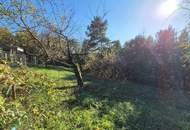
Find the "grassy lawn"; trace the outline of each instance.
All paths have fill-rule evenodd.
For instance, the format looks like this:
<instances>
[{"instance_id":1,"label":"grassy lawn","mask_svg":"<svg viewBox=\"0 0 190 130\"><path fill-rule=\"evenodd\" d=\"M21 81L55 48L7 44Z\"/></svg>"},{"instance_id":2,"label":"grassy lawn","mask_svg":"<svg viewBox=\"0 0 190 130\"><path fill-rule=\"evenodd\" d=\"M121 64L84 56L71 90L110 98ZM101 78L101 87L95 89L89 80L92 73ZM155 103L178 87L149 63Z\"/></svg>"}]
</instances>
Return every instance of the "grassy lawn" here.
<instances>
[{"instance_id":1,"label":"grassy lawn","mask_svg":"<svg viewBox=\"0 0 190 130\"><path fill-rule=\"evenodd\" d=\"M156 87L137 84L129 82L120 82L96 79L90 76L85 77L85 89L79 93L75 93L73 86L76 86L76 82L73 73L70 71L59 68L60 69L46 68L30 68L26 69L24 68L12 69L5 65L1 65L0 72L0 80L2 83L0 87L2 94L0 94L0 128L10 129L15 127L19 130L63 130L190 130L190 107L189 103L184 104L180 102L161 102ZM13 83L20 91L14 101L10 100L8 95L6 94L8 89ZM54 89L60 87L65 89Z\"/></svg>"},{"instance_id":2,"label":"grassy lawn","mask_svg":"<svg viewBox=\"0 0 190 130\"><path fill-rule=\"evenodd\" d=\"M63 69L61 68L56 69L50 68L45 68L31 67L30 69L31 71L47 75L50 79L53 79L57 86L60 87L64 87L72 85L75 85L76 83L74 79L74 74L70 71L65 71L64 67Z\"/></svg>"},{"instance_id":3,"label":"grassy lawn","mask_svg":"<svg viewBox=\"0 0 190 130\"><path fill-rule=\"evenodd\" d=\"M103 80L99 80L88 77L86 80L86 88L77 96L72 93L71 90L63 90L65 91L56 90L55 96L57 104L56 109L60 111L60 117L56 120L60 120L53 125L60 126L56 129L64 128L64 129L97 130L150 130L190 130L190 114L189 105L184 106L178 105L172 103L164 104L159 102L158 98L158 94L155 87L123 82L116 82ZM57 86L66 86L71 85L71 86L76 84L73 73L68 71L42 68L29 68L33 71L40 73L46 74L50 78L51 78L55 81ZM63 127L64 123L68 127Z\"/></svg>"}]
</instances>

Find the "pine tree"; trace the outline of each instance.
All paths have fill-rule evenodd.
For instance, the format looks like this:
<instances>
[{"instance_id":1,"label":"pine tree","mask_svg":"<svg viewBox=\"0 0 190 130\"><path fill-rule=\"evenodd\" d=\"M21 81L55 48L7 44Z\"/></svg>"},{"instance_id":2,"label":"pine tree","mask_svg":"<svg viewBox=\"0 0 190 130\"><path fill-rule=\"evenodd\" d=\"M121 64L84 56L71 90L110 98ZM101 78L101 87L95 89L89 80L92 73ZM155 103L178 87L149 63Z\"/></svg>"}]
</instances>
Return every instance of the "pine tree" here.
<instances>
[{"instance_id":1,"label":"pine tree","mask_svg":"<svg viewBox=\"0 0 190 130\"><path fill-rule=\"evenodd\" d=\"M105 20L101 17L99 16L95 16L93 20L92 20L90 25L87 28L87 33L86 31L87 38L84 43L86 45L84 45L86 49L86 50L91 51L95 51L102 52L104 48L108 47L109 41L110 40L106 37L107 25L107 20Z\"/></svg>"}]
</instances>

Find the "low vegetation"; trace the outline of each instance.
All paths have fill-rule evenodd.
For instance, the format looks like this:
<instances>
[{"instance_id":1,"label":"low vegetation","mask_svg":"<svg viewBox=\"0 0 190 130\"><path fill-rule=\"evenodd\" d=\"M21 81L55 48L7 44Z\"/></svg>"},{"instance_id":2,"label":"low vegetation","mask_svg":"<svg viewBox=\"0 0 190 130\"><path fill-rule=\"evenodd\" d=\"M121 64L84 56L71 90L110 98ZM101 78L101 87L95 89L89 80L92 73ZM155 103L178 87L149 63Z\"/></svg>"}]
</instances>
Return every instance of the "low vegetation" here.
<instances>
[{"instance_id":1,"label":"low vegetation","mask_svg":"<svg viewBox=\"0 0 190 130\"><path fill-rule=\"evenodd\" d=\"M64 7L65 1L59 0L55 1L45 0L2 0L0 3L0 17L1 21L0 26L0 129L7 130L11 129L15 130L122 130L190 130L190 51L189 24L180 31L171 26L157 32L155 36L151 35L138 35L122 44L119 40L113 40L113 37L108 37L107 32L113 29L108 29L108 21L105 13L93 16L85 32L85 37L81 34L75 35L76 31L80 31L74 21L72 9ZM185 10L189 11L190 0L185 0L180 3L185 5ZM78 40L82 35L83 39ZM112 32L114 35L118 32Z\"/></svg>"},{"instance_id":2,"label":"low vegetation","mask_svg":"<svg viewBox=\"0 0 190 130\"><path fill-rule=\"evenodd\" d=\"M69 71L65 71L51 68L24 68L10 69L6 64L1 64L0 77L2 93L0 97L0 126L6 129L10 129L14 127L18 129L44 129L71 130L75 129L82 130L123 130L139 130L144 129L149 130L171 130L169 129L178 130L188 130L190 125L188 121L190 113L188 103L186 106L172 103L164 104L158 101L158 95L155 87L146 86L127 82L117 82L92 79L91 76L86 77L85 88L79 95L75 94L72 87L77 85L76 84L73 73ZM9 94L8 90L10 85L9 83L14 84L18 89L16 101L13 101ZM54 89L58 86L65 89Z\"/></svg>"}]
</instances>

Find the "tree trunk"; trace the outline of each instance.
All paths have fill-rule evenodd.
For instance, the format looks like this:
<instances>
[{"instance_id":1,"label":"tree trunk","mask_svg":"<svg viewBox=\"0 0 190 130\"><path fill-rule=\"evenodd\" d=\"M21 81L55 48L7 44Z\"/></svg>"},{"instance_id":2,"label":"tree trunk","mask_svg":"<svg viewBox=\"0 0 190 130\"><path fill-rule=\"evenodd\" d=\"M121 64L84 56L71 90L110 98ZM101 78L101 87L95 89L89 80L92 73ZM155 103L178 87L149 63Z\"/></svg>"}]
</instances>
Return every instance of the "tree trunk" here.
<instances>
[{"instance_id":1,"label":"tree trunk","mask_svg":"<svg viewBox=\"0 0 190 130\"><path fill-rule=\"evenodd\" d=\"M79 64L74 62L73 55L72 56L70 48L70 44L68 41L67 46L67 50L69 63L72 65L73 69L74 72L77 80L77 85L79 89L79 90L83 88L84 86L82 74L80 67L80 65Z\"/></svg>"},{"instance_id":2,"label":"tree trunk","mask_svg":"<svg viewBox=\"0 0 190 130\"><path fill-rule=\"evenodd\" d=\"M81 70L79 64L73 64L73 67L74 71L77 81L77 85L79 88L79 89L84 87L83 79Z\"/></svg>"}]
</instances>

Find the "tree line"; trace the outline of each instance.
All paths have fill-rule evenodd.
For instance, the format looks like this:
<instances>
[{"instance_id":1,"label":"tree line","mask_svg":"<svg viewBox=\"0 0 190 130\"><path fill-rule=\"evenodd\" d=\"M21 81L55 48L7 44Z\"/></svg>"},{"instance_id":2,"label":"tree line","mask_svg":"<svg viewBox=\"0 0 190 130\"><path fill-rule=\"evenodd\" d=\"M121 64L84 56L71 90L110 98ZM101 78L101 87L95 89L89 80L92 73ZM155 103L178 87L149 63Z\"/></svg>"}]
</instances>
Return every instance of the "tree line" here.
<instances>
[{"instance_id":1,"label":"tree line","mask_svg":"<svg viewBox=\"0 0 190 130\"><path fill-rule=\"evenodd\" d=\"M83 75L89 72L99 78L115 80L129 80L135 82L157 86L161 93L167 91L190 90L189 80L190 78L190 54L189 35L188 28L185 28L182 32L177 33L174 28L170 26L167 28L159 31L154 38L150 36L139 35L127 42L122 46L119 40L113 41L108 38L106 34L108 26L108 21L102 16L95 16L87 28L86 37L82 43L69 34L73 31L74 26L72 23L73 14L63 13L60 15L57 8L55 9L57 3L49 1L39 1L38 7L33 1L17 0L4 2L0 2L0 15L3 25L0 29L0 43L5 49L14 44L24 48L26 54L31 54L39 56L42 63L49 64L57 64L72 68L75 74L79 88L83 88ZM41 6L39 5L48 5L48 9L51 9L53 17L50 17L46 6Z\"/></svg>"}]
</instances>

